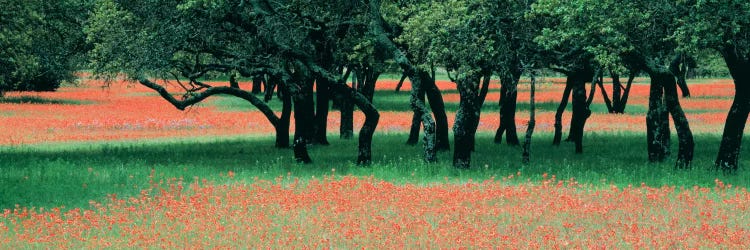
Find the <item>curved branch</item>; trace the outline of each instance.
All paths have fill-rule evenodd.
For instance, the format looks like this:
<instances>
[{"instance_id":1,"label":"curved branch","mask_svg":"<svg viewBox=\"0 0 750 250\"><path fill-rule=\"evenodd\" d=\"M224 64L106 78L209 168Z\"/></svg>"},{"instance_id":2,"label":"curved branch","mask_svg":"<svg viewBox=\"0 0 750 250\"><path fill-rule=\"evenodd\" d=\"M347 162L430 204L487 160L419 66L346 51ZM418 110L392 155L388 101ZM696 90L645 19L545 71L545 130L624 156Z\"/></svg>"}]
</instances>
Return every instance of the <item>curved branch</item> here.
<instances>
[{"instance_id":1,"label":"curved branch","mask_svg":"<svg viewBox=\"0 0 750 250\"><path fill-rule=\"evenodd\" d=\"M273 126L278 126L280 119L267 104L253 95L249 92L240 89L223 86L217 87L210 87L199 93L195 93L182 100L178 100L173 96L163 87L145 78L138 79L139 83L158 92L162 98L169 102L179 110L183 110L188 107L204 100L211 96L218 94L226 94L241 98L249 102L262 112Z\"/></svg>"}]
</instances>

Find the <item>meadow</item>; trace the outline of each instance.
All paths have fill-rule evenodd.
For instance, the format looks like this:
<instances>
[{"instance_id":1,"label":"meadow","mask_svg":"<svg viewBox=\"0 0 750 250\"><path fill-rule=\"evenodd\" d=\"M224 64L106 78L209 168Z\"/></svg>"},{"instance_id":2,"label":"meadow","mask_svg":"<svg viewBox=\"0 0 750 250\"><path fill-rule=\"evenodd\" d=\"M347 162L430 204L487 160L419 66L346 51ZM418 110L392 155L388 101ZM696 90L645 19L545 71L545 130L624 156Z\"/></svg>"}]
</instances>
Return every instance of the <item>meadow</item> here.
<instances>
[{"instance_id":1,"label":"meadow","mask_svg":"<svg viewBox=\"0 0 750 250\"><path fill-rule=\"evenodd\" d=\"M295 163L290 150L273 148L273 127L249 104L231 97L218 97L181 112L146 88L122 82L103 88L103 83L91 79L48 93L7 93L0 106L0 213L0 248L76 248L127 247L150 248L462 248L747 248L750 243L748 173L743 170L732 176L710 170L719 145L721 129L734 91L730 80L690 80L692 98L680 99L696 138L696 157L691 170L674 170L672 161L648 164L645 146L645 116L648 88L644 78L634 84L626 114L609 115L597 95L584 137L584 155L573 154L573 145L551 146L554 113L563 88L560 78L543 78L537 92L538 114L530 164L520 164L521 148L491 142L498 123L498 84L493 84L482 114L472 169L462 170L451 168L449 152L440 153L438 164L424 164L420 159L420 147L404 145L412 116L408 106L408 84L397 94L394 80L379 81L374 103L382 115L373 143L373 164L365 167L355 166L356 140L338 140L338 112L332 111L329 124L331 146L313 146L310 150L314 163L305 165ZM451 125L459 96L450 82L440 81ZM528 84L520 85L518 121L521 134L528 119ZM355 127L361 126L364 116L355 112ZM276 111L280 105L275 98L270 104ZM570 109L563 118L566 127L570 117ZM750 165L745 156L739 165Z\"/></svg>"}]
</instances>

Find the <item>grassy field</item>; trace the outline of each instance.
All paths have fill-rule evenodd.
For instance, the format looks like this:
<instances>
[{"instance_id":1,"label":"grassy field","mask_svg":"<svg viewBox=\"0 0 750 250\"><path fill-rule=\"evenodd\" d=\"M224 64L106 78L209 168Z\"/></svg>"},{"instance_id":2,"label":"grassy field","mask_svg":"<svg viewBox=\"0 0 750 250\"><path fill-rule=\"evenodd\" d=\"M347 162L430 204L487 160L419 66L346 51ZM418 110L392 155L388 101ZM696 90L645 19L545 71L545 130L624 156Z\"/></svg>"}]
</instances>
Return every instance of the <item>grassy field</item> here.
<instances>
[{"instance_id":1,"label":"grassy field","mask_svg":"<svg viewBox=\"0 0 750 250\"><path fill-rule=\"evenodd\" d=\"M424 164L420 159L421 147L405 145L410 118L407 92L393 93L394 80L383 82L375 101L383 116L373 143L373 164L365 167L353 165L356 155L356 140L339 140L334 132L330 134L331 145L310 147L313 164L296 164L289 149L275 149L267 122L244 103L222 96L185 112L178 111L143 88L125 85L103 90L94 83L41 94L10 93L0 104L0 130L7 135L0 145L0 248L37 248L166 247L170 248L243 247L355 248L492 247L673 248L702 247L745 248L750 242L750 222L746 217L750 202L748 171L742 169L734 176L710 170L719 145L721 124L730 94L725 79L691 84L694 97L682 100L695 133L696 151L692 170L674 170L673 159L663 163L648 164L643 129L647 84L636 85L627 115L609 115L597 101L584 138L584 154L574 154L572 144L551 147L551 122L561 85L550 83L540 85L538 128L533 140L531 164L520 164L521 148L492 143L497 121L497 90L492 91L485 107L471 170L459 170L451 167L451 152L440 153L438 164ZM451 118L456 109L456 95L448 83L441 82ZM523 133L527 98L523 85L519 97L519 133ZM750 161L743 157L739 165L750 166ZM357 114L355 127L361 125L361 114ZM332 122L328 131L336 131L337 122ZM677 150L674 134L672 152Z\"/></svg>"}]
</instances>

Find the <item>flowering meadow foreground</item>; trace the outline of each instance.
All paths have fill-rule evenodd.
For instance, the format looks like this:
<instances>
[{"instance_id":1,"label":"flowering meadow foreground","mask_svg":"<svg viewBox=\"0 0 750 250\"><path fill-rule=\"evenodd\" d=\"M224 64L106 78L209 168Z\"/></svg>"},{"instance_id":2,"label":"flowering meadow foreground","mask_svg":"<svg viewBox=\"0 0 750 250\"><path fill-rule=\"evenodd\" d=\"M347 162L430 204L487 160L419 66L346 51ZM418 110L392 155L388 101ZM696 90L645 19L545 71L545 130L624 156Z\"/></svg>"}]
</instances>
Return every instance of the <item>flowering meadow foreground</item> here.
<instances>
[{"instance_id":1,"label":"flowering meadow foreground","mask_svg":"<svg viewBox=\"0 0 750 250\"><path fill-rule=\"evenodd\" d=\"M0 189L0 249L49 248L168 248L172 249L239 248L325 248L412 249L433 248L568 249L644 248L675 249L702 248L750 249L750 195L745 186L724 183L725 178L748 179L744 170L738 178L704 170L715 155L717 139L733 95L732 83L724 79L690 84L693 97L680 100L698 140L695 170L671 170L671 164L646 164L643 132L645 124L648 84L634 84L626 114L616 115L601 113L601 96L597 96L593 115L587 125L586 154L574 155L566 145L552 149L545 140L552 129L554 113L563 88L558 79L546 79L537 92L538 112L532 164L524 166L515 161L516 148L491 144L491 138L480 138L475 159L480 166L470 170L455 170L449 164L428 166L418 161L418 148L387 147L405 141L411 118L408 103L408 85L398 94L393 93L395 81L380 81L374 104L381 108L381 118L375 138L373 165L365 168L350 163L356 141L333 141L330 147L313 147L314 165L297 165L290 158L292 153L256 143L273 131L271 124L248 104L225 97L213 98L184 112L177 110L146 88L121 83L102 90L100 82L91 80L50 93L7 93L0 106ZM497 89L492 89L479 128L484 137L497 127ZM459 100L450 82L439 82L449 107ZM338 111L332 111L329 124L330 138L337 138ZM519 108L528 102L527 85L519 85ZM646 178L669 178L665 185L642 185ZM521 133L529 116L521 107L517 117ZM194 138L233 138L204 143ZM39 200L66 197L77 201L66 202ZM363 115L355 113L355 128L362 125ZM742 159L741 167L750 167L750 162ZM563 116L567 127L570 111ZM449 161L449 152L440 160Z\"/></svg>"},{"instance_id":2,"label":"flowering meadow foreground","mask_svg":"<svg viewBox=\"0 0 750 250\"><path fill-rule=\"evenodd\" d=\"M191 248L369 248L379 249L480 247L485 248L649 248L654 249L721 248L747 249L750 245L750 219L747 215L750 207L750 195L745 188L735 188L717 181L715 188L685 188L640 186L597 188L571 180L558 180L553 176L535 182L529 181L509 185L512 178L521 178L520 173L502 179L458 184L444 183L424 186L395 184L370 178L352 177L324 177L303 183L295 179L280 177L273 181L258 180L252 183L214 184L198 180L186 181L173 179L144 190L138 197L121 198L113 196L104 204L92 203L92 209L75 209L67 211L18 208L3 211L4 223L0 224L0 245L6 248L40 247L45 248L100 248L104 247Z\"/></svg>"}]
</instances>

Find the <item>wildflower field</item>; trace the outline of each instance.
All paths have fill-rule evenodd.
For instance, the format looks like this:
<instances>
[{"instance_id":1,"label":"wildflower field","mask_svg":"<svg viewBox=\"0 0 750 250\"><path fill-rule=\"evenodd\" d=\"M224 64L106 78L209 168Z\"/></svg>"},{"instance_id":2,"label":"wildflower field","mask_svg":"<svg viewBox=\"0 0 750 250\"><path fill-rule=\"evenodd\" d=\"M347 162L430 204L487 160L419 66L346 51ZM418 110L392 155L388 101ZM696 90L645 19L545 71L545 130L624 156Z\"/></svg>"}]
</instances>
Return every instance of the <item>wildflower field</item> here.
<instances>
[{"instance_id":1,"label":"wildflower field","mask_svg":"<svg viewBox=\"0 0 750 250\"><path fill-rule=\"evenodd\" d=\"M702 79L689 81L692 97L680 99L696 139L695 161L691 170L674 170L671 162L647 164L645 125L648 89L645 79L636 79L625 114L607 114L598 91L586 129L583 155L573 154L573 145L550 146L555 113L563 88L562 79L544 78L537 89L537 123L530 165L520 164L520 148L492 143L498 123L498 84L494 82L482 113L472 169L462 171L449 166L451 152L439 153L440 163L427 165L420 160L420 147L405 145L412 114L408 104L408 82L399 94L394 92L396 80L379 81L374 103L382 115L373 143L373 164L365 167L355 166L356 140L338 139L339 112L333 110L329 119L330 146L314 146L309 150L314 162L305 166L295 163L290 150L273 148L273 126L247 102L222 95L180 112L150 90L134 83L116 82L103 89L103 83L87 78L76 86L66 86L53 93L7 93L0 101L0 240L1 249L36 248L330 248L598 248L707 248L750 249L750 195L746 188L750 181L750 174L741 169L735 176L709 170L718 149L723 124L734 90L731 80ZM452 124L459 96L452 82L439 82ZM528 119L528 84L520 84L517 120L521 134ZM355 128L360 127L365 117L355 112ZM269 103L274 110L281 110L276 98ZM750 166L745 156L739 160L742 167ZM566 127L570 118L569 109L563 119Z\"/></svg>"}]
</instances>

